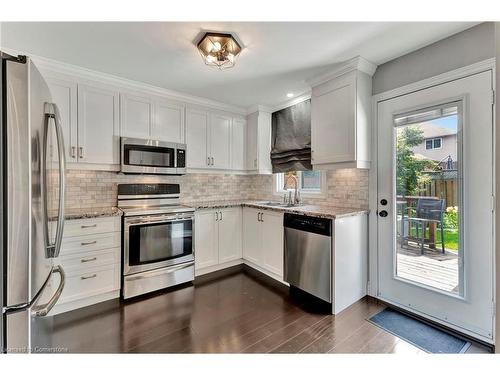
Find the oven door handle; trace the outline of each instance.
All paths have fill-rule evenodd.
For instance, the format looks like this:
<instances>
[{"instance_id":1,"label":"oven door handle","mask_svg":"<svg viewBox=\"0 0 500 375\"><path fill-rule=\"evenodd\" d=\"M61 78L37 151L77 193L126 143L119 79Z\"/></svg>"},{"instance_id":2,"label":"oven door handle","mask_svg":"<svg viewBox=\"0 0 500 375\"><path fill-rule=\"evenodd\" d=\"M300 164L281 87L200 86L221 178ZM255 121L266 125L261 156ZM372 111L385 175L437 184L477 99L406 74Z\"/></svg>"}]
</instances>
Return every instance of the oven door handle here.
<instances>
[{"instance_id":1,"label":"oven door handle","mask_svg":"<svg viewBox=\"0 0 500 375\"><path fill-rule=\"evenodd\" d=\"M175 222L180 221L193 220L193 216L189 216L185 217L164 217L156 219L147 218L143 219L137 219L128 221L127 220L125 224L128 228L130 226L134 226L144 224L155 224L162 223Z\"/></svg>"}]
</instances>

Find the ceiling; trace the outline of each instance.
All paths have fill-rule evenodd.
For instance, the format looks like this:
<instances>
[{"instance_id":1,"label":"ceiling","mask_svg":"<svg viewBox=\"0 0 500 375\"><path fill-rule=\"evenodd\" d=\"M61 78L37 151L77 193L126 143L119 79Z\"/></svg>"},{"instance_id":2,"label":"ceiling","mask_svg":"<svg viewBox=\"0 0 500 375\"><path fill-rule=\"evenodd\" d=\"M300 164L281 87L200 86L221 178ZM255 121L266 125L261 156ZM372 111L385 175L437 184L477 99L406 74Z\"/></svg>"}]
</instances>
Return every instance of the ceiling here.
<instances>
[{"instance_id":1,"label":"ceiling","mask_svg":"<svg viewBox=\"0 0 500 375\"><path fill-rule=\"evenodd\" d=\"M2 23L2 46L165 88L246 108L256 104L272 106L288 101L286 93L302 94L309 90L305 80L326 71L331 65L360 55L378 65L470 27L476 23L460 22L391 23L387 22L330 22L326 23L292 22L257 22L217 23L147 22L23 23L8 23ZM245 47L234 68L223 71L205 66L193 43L202 31L234 32Z\"/></svg>"}]
</instances>

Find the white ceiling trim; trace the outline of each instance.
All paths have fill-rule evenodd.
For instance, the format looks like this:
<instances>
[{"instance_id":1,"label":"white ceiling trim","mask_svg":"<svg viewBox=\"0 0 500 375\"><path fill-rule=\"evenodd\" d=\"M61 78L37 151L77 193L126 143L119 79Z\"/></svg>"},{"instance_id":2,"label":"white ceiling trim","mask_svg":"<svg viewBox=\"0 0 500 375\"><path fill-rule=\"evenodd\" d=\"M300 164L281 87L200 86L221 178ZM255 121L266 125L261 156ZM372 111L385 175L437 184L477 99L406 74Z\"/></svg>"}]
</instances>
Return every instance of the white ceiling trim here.
<instances>
[{"instance_id":1,"label":"white ceiling trim","mask_svg":"<svg viewBox=\"0 0 500 375\"><path fill-rule=\"evenodd\" d=\"M132 80L109 74L74 65L32 54L31 53L4 48L4 51L12 55L26 55L30 57L41 70L47 70L91 80L95 80L99 82L122 87L143 92L146 94L152 94L165 97L174 100L181 101L192 104L230 112L242 115L245 115L249 112L244 108L225 103L172 90L167 89L141 82Z\"/></svg>"}]
</instances>

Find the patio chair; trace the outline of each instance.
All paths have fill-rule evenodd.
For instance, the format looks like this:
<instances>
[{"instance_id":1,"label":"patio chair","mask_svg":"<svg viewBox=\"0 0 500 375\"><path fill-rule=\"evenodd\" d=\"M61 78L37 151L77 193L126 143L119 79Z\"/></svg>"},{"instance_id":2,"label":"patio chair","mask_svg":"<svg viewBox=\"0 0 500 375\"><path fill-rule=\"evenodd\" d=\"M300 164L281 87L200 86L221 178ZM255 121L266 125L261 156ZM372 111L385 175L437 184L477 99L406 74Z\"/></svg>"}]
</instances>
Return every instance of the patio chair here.
<instances>
[{"instance_id":1,"label":"patio chair","mask_svg":"<svg viewBox=\"0 0 500 375\"><path fill-rule=\"evenodd\" d=\"M445 205L444 199L419 198L417 202L416 215L407 219L410 224L410 228L412 223L416 224L416 239L420 246L422 256L424 254L425 234L426 226L431 223L435 223L439 225L441 236L441 242L442 253L445 253L444 238L444 229L443 220ZM420 230L421 228L421 235L419 234ZM437 244L435 240L434 245Z\"/></svg>"}]
</instances>

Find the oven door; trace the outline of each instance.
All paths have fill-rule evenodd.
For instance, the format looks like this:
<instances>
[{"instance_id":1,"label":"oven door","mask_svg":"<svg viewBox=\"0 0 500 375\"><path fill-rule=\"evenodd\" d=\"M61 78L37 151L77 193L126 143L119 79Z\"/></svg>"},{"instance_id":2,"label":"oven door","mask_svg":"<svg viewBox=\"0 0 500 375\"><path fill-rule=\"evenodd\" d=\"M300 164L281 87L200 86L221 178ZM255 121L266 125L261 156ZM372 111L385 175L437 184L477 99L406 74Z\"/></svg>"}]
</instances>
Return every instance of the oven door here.
<instances>
[{"instance_id":1,"label":"oven door","mask_svg":"<svg viewBox=\"0 0 500 375\"><path fill-rule=\"evenodd\" d=\"M177 154L175 143L163 142L152 140L147 140L127 138L122 138L121 145L121 172L126 173L155 174L177 174L176 163Z\"/></svg>"},{"instance_id":2,"label":"oven door","mask_svg":"<svg viewBox=\"0 0 500 375\"><path fill-rule=\"evenodd\" d=\"M191 214L180 214L178 215L155 215L149 216L127 217L124 220L124 275L128 275L140 272L169 266L183 263L194 260L193 244L194 234L194 216Z\"/></svg>"}]
</instances>

